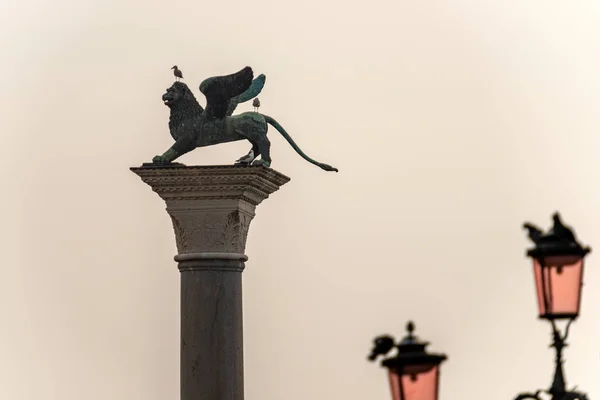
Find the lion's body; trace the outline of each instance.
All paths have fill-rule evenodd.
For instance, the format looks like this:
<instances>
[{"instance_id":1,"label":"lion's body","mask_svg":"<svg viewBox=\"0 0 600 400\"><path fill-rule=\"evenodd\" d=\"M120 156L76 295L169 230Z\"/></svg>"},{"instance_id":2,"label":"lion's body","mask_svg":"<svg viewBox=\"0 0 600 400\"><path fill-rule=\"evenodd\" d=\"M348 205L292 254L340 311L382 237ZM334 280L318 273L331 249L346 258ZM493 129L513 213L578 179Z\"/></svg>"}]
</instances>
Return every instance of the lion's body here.
<instances>
[{"instance_id":1,"label":"lion's body","mask_svg":"<svg viewBox=\"0 0 600 400\"><path fill-rule=\"evenodd\" d=\"M158 163L169 163L182 155L200 147L204 147L241 140L247 140L252 144L252 148L247 155L239 159L238 163L252 163L270 166L270 142L267 137L268 125L274 126L298 153L306 160L327 171L338 171L333 167L313 160L304 154L285 130L272 118L257 112L246 112L233 116L227 116L223 118L214 118L201 107L187 86L180 82L175 82L163 96L163 100L170 109L169 131L175 142L172 147L162 155L154 157L153 162ZM255 159L260 156L260 160Z\"/></svg>"},{"instance_id":2,"label":"lion's body","mask_svg":"<svg viewBox=\"0 0 600 400\"><path fill-rule=\"evenodd\" d=\"M246 112L241 114L220 119L207 120L202 114L191 116L190 118L184 119L170 127L171 135L176 141L190 135L194 137L194 147L205 147L218 144L242 140L257 141L266 139L268 127L267 123L263 115L255 112Z\"/></svg>"},{"instance_id":3,"label":"lion's body","mask_svg":"<svg viewBox=\"0 0 600 400\"><path fill-rule=\"evenodd\" d=\"M203 147L228 142L247 139L252 143L257 143L261 141L267 140L267 136L268 126L265 117L261 114L254 112L246 112L241 114L224 118L220 120L205 121L202 130L198 134L196 143L197 147Z\"/></svg>"}]
</instances>

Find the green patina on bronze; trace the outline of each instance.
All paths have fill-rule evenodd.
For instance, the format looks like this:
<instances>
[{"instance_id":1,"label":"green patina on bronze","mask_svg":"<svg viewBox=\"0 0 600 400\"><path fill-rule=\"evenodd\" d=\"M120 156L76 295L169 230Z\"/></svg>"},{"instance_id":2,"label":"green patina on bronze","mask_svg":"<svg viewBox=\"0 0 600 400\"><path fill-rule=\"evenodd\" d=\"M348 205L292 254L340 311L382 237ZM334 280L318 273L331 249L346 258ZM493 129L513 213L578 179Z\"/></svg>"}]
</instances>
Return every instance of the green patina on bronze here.
<instances>
[{"instance_id":1,"label":"green patina on bronze","mask_svg":"<svg viewBox=\"0 0 600 400\"><path fill-rule=\"evenodd\" d=\"M338 171L335 167L315 161L304 153L280 124L273 118L258 112L247 112L232 116L238 104L251 100L259 94L264 86L266 77L262 74L254 79L252 68L247 67L233 74L209 78L203 81L199 88L207 100L206 109L201 106L187 85L178 81L171 86L161 98L170 109L169 130L175 142L164 154L153 157L153 164L169 164L179 157L199 147L203 147L241 140L248 140L252 145L250 152L237 160L235 164L246 165L263 165L269 167L271 163L270 150L270 142L267 137L268 124L273 126L288 142L302 158L326 171Z\"/></svg>"}]
</instances>

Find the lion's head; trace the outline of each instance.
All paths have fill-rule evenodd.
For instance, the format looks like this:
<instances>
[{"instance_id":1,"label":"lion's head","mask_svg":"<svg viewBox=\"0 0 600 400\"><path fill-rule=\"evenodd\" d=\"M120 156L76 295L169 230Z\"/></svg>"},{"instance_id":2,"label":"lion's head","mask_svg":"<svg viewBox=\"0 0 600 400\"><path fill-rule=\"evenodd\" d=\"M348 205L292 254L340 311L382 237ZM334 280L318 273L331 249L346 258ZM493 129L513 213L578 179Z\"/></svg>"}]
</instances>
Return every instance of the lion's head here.
<instances>
[{"instance_id":1,"label":"lion's head","mask_svg":"<svg viewBox=\"0 0 600 400\"><path fill-rule=\"evenodd\" d=\"M183 106L187 108L191 107L201 112L204 111L187 85L181 82L174 82L171 87L168 88L162 97L164 104L171 108L178 105Z\"/></svg>"}]
</instances>

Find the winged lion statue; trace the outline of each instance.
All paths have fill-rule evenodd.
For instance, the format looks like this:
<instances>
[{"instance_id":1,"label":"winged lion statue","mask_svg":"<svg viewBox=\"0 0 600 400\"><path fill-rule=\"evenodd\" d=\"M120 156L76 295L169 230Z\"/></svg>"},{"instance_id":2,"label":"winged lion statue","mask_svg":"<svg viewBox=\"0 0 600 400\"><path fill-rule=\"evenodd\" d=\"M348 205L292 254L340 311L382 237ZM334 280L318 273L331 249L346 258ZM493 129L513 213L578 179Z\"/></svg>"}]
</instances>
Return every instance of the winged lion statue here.
<instances>
[{"instance_id":1,"label":"winged lion statue","mask_svg":"<svg viewBox=\"0 0 600 400\"><path fill-rule=\"evenodd\" d=\"M199 90L206 98L206 107L202 107L186 84L180 81L174 82L162 96L163 103L170 108L169 131L175 142L166 152L153 158L153 164L169 164L181 156L199 147L203 147L241 140L248 140L252 146L248 153L235 162L239 165L263 165L268 167L271 165L270 142L267 137L268 124L276 129L302 158L326 171L338 172L337 168L314 160L304 153L280 124L273 118L258 112L245 112L238 115L232 115L238 104L248 101L256 97L263 89L266 79L264 73L254 78L252 67L246 67L241 70L229 75L212 77L204 80L200 85Z\"/></svg>"}]
</instances>

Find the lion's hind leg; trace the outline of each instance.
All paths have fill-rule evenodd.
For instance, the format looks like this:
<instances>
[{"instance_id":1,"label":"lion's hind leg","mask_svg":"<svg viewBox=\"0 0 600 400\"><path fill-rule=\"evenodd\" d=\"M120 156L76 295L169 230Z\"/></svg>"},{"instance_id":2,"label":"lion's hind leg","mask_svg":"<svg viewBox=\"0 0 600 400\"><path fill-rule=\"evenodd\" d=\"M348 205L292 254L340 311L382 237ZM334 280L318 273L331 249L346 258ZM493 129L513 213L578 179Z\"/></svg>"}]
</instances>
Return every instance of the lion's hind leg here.
<instances>
[{"instance_id":1,"label":"lion's hind leg","mask_svg":"<svg viewBox=\"0 0 600 400\"><path fill-rule=\"evenodd\" d=\"M251 142L253 146L251 151L253 156L252 165L263 165L269 167L271 163L270 150L270 142L267 137L267 124L261 114L255 113L248 113L248 115L240 119L236 127L234 127L235 133ZM256 158L260 156L260 160Z\"/></svg>"},{"instance_id":2,"label":"lion's hind leg","mask_svg":"<svg viewBox=\"0 0 600 400\"><path fill-rule=\"evenodd\" d=\"M270 142L265 135L256 142L260 153L261 159L253 161L252 165L263 165L267 167L270 167L272 161L270 155Z\"/></svg>"},{"instance_id":3,"label":"lion's hind leg","mask_svg":"<svg viewBox=\"0 0 600 400\"><path fill-rule=\"evenodd\" d=\"M270 142L267 138L257 141L257 143L253 143L252 149L247 154L236 161L235 165L263 165L269 167L271 163L270 152ZM260 156L260 159L256 159Z\"/></svg>"}]
</instances>

